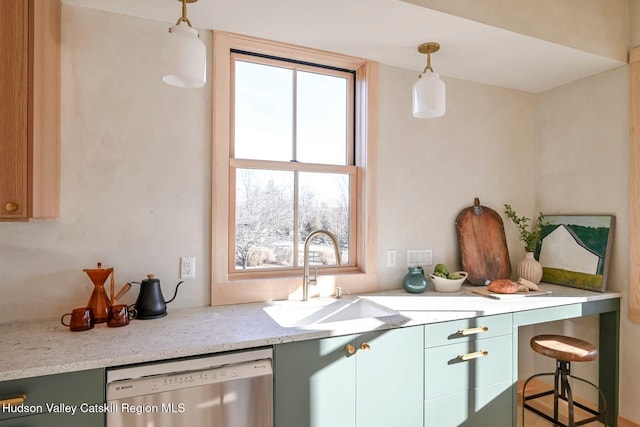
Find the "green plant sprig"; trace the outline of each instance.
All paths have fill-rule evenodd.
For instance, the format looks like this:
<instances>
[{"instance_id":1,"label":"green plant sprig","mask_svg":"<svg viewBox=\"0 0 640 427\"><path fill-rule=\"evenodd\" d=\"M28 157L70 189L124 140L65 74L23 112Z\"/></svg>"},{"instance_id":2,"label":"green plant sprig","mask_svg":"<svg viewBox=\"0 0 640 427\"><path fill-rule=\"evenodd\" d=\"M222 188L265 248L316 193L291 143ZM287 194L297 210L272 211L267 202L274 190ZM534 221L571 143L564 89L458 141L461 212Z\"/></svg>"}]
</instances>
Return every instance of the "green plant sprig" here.
<instances>
[{"instance_id":1,"label":"green plant sprig","mask_svg":"<svg viewBox=\"0 0 640 427\"><path fill-rule=\"evenodd\" d=\"M525 252L532 252L535 250L537 243L541 236L542 228L545 224L542 212L539 212L537 220L529 229L530 218L524 216L519 217L509 204L505 204L505 213L507 216L518 228L520 236L520 240L525 243Z\"/></svg>"}]
</instances>

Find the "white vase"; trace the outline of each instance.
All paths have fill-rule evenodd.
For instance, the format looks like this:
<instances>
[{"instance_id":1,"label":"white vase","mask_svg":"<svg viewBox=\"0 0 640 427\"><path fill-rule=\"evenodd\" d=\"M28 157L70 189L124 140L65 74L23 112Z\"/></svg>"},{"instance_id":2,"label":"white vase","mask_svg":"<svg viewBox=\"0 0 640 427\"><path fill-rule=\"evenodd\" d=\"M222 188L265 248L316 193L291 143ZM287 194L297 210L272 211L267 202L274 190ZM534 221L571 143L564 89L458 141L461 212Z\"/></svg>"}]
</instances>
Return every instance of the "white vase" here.
<instances>
[{"instance_id":1,"label":"white vase","mask_svg":"<svg viewBox=\"0 0 640 427\"><path fill-rule=\"evenodd\" d=\"M533 252L526 252L525 258L520 261L517 265L516 269L519 277L521 277L537 284L540 283L543 274L543 270L542 266L534 257Z\"/></svg>"}]
</instances>

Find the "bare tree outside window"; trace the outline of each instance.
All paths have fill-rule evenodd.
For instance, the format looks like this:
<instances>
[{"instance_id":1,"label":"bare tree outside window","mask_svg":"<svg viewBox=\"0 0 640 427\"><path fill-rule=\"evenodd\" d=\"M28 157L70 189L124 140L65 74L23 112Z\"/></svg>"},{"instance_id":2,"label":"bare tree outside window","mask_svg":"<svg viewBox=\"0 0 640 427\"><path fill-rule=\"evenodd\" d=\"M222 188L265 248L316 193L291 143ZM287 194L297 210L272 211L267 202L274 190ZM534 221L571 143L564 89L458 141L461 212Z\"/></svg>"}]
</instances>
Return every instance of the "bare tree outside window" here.
<instances>
[{"instance_id":1,"label":"bare tree outside window","mask_svg":"<svg viewBox=\"0 0 640 427\"><path fill-rule=\"evenodd\" d=\"M236 264L238 268L246 269L251 267L292 266L293 228L293 174L289 172L267 171L257 171L245 169L238 169L236 175L237 188L236 197Z\"/></svg>"},{"instance_id":2,"label":"bare tree outside window","mask_svg":"<svg viewBox=\"0 0 640 427\"><path fill-rule=\"evenodd\" d=\"M304 242L309 234L313 231L320 228L330 231L337 237L340 247L341 260L346 263L349 261L349 218L348 175L311 173L300 173L300 202L299 241ZM328 237L321 235L316 238L322 243L322 259L330 258L331 262L311 262L315 264L335 264L334 252ZM302 265L302 254L300 250L298 264Z\"/></svg>"}]
</instances>

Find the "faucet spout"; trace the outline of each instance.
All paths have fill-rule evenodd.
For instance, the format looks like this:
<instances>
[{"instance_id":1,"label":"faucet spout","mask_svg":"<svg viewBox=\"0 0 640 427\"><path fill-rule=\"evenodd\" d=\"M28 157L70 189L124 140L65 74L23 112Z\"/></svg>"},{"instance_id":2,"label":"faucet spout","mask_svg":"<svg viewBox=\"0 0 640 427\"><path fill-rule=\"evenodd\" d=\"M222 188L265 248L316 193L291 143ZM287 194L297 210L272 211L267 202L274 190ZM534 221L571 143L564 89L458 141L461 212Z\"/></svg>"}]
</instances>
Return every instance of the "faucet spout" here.
<instances>
[{"instance_id":1,"label":"faucet spout","mask_svg":"<svg viewBox=\"0 0 640 427\"><path fill-rule=\"evenodd\" d=\"M309 249L312 239L319 234L323 234L329 237L333 243L337 266L341 266L341 259L338 241L334 234L333 234L327 230L319 229L310 233L304 243L304 262L303 285L303 290L302 301L307 301L309 296L309 282L317 282L317 273L315 279L310 279L309 274Z\"/></svg>"}]
</instances>

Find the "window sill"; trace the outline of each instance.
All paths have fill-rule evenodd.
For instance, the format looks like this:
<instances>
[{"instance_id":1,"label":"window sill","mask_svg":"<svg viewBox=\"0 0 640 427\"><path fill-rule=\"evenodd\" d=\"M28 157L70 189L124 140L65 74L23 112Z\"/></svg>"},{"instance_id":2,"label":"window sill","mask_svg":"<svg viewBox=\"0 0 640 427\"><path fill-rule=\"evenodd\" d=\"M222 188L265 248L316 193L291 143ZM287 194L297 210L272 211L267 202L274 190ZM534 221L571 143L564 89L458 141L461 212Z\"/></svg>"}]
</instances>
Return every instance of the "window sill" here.
<instances>
[{"instance_id":1,"label":"window sill","mask_svg":"<svg viewBox=\"0 0 640 427\"><path fill-rule=\"evenodd\" d=\"M295 276L271 278L241 279L233 279L223 283L214 283L212 287L211 304L215 306L232 304L291 299L301 299L302 291L302 274ZM310 288L310 295L314 297L319 296L334 296L336 287L341 287L346 293L357 294L374 292L378 290L378 273L364 273L360 271L355 271L339 274L319 274L318 279L318 284Z\"/></svg>"}]
</instances>

